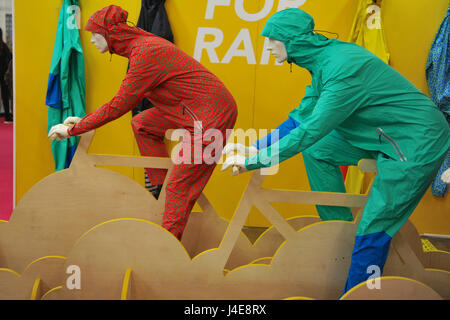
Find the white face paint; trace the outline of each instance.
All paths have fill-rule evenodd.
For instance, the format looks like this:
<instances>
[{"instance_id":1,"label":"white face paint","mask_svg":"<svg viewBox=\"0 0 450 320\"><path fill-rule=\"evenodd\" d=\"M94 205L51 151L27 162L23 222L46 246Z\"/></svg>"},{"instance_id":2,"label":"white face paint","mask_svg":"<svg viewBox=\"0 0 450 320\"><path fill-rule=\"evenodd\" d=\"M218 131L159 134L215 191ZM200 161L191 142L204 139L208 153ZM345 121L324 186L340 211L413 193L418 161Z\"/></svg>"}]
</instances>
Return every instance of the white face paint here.
<instances>
[{"instance_id":1,"label":"white face paint","mask_svg":"<svg viewBox=\"0 0 450 320\"><path fill-rule=\"evenodd\" d=\"M97 47L100 52L100 53L104 53L108 51L109 50L107 42L105 38L101 35L97 33L92 33L91 43L92 43Z\"/></svg>"},{"instance_id":2,"label":"white face paint","mask_svg":"<svg viewBox=\"0 0 450 320\"><path fill-rule=\"evenodd\" d=\"M286 61L288 57L287 54L286 48L283 42L273 39L269 38L269 41L267 50L269 50L276 59L277 63L282 63Z\"/></svg>"}]
</instances>

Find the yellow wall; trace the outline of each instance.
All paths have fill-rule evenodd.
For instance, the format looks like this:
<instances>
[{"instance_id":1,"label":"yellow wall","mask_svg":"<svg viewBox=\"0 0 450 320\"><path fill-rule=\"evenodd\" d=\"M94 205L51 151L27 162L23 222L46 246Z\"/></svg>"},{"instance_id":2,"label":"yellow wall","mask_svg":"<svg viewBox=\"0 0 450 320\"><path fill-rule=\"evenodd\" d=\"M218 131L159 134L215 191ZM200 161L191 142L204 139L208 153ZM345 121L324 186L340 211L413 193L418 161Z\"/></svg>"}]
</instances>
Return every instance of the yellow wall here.
<instances>
[{"instance_id":1,"label":"yellow wall","mask_svg":"<svg viewBox=\"0 0 450 320\"><path fill-rule=\"evenodd\" d=\"M449 1L445 0L419 1L397 0L384 0L384 8L383 19L386 32L386 39L391 55L391 65L411 81L414 85L425 93L429 95L425 74L425 68L429 50L440 24L443 20L448 9ZM450 203L448 193L445 198L435 197L429 189L421 202L412 215L411 220L420 233L450 234Z\"/></svg>"},{"instance_id":2,"label":"yellow wall","mask_svg":"<svg viewBox=\"0 0 450 320\"><path fill-rule=\"evenodd\" d=\"M37 182L54 171L54 165L50 147L50 143L46 136L47 110L45 99L49 72L60 8L62 1L47 0L39 1L15 0L15 32L16 50L15 55L16 71L16 195L17 202ZM87 113L92 112L98 107L109 100L117 91L127 68L127 60L119 56L113 56L111 63L109 54L99 55L97 50L90 42L90 33L82 31L80 35L85 56L86 86L87 90L86 95ZM131 114L126 115L98 130L90 151L94 153L106 153L130 155L135 153L136 147L134 143L133 133L129 129ZM81 23L83 27L89 16L98 9L111 3L111 1L85 1L80 1L83 14ZM140 5L140 1L129 1L121 0L112 3L129 8L130 20L137 21ZM116 168L116 170L133 178L133 168Z\"/></svg>"},{"instance_id":3,"label":"yellow wall","mask_svg":"<svg viewBox=\"0 0 450 320\"><path fill-rule=\"evenodd\" d=\"M229 64L211 62L205 50L200 62L215 73L231 91L238 103L239 113L236 129L261 128L272 129L285 119L289 111L298 105L310 80L309 73L294 65L292 74L288 65L276 66L272 57L268 65L260 65L264 39L259 35L268 17L276 11L280 0L274 0L274 6L267 17L255 22L244 21L237 16L234 8L235 0L230 0L231 6L215 6L214 19L205 19L208 0L166 0L166 6L177 45L193 57L199 28L216 28L222 30L224 37L223 42L216 50L219 60L223 59L241 29L249 30L257 64L248 64L246 57L234 57ZM16 186L17 202L35 183L54 171L49 141L46 137L46 117L45 94L61 0L43 0L37 1L15 0L16 82L17 103L16 112ZM420 89L427 93L425 77L425 63L431 43L448 6L448 0L384 0L383 19L393 67L407 77ZM126 71L127 61L123 57L113 56L111 63L109 54L100 55L90 42L90 32L80 31L86 66L87 112L91 112L113 97ZM316 29L338 32L341 40L346 40L353 20L358 0L337 1L333 0L307 0L302 8L312 14L316 22ZM230 218L237 207L241 195L249 180L249 175L233 177L217 168L204 192L222 217ZM90 152L131 155L138 153L130 125L131 114L127 115L98 129ZM412 216L413 221L420 232L450 234L449 203L447 199L437 199L428 193ZM267 177L264 186L274 188L310 190L301 156L299 155L282 164L278 175ZM120 5L130 13L129 20L137 22L141 0L80 0L83 27L90 15L99 9L110 4ZM314 206L273 204L286 217L317 214ZM246 12L257 14L269 0L246 0L244 4ZM112 168L142 183L143 169L121 168ZM255 211L247 222L252 225L266 225L265 219ZM214 37L210 36L205 40L212 41Z\"/></svg>"}]
</instances>

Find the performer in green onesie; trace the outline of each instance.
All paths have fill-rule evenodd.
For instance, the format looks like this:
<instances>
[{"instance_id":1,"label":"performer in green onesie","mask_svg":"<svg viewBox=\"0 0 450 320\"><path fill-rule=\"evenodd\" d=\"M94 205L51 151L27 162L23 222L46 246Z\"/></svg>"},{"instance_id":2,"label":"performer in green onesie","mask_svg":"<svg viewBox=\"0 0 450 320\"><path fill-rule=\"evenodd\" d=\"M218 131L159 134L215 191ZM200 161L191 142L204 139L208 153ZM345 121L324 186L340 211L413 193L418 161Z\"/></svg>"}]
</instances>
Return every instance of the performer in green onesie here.
<instances>
[{"instance_id":1,"label":"performer in green onesie","mask_svg":"<svg viewBox=\"0 0 450 320\"><path fill-rule=\"evenodd\" d=\"M250 157L235 156L227 158L222 169L237 165L240 171L253 170L276 164L302 152L311 187L313 191L345 192L344 181L339 166L356 165L360 159L369 158L376 159L378 172L373 184L372 191L358 226L350 268L344 292L369 278L368 267L375 265L382 271L387 257L391 239L410 216L434 178L449 148L449 127L443 115L433 102L398 72L371 53L358 45L327 38L314 32L314 22L312 17L301 9L294 8L277 12L266 23L261 35L270 39L270 48L279 61L286 60L310 71L312 79L298 108L291 111L287 120L278 127L280 135L279 141L270 143L272 139L261 140L250 148L260 152ZM324 220L353 220L350 208L318 206L319 215ZM235 149L235 145L226 146L225 152Z\"/></svg>"}]
</instances>

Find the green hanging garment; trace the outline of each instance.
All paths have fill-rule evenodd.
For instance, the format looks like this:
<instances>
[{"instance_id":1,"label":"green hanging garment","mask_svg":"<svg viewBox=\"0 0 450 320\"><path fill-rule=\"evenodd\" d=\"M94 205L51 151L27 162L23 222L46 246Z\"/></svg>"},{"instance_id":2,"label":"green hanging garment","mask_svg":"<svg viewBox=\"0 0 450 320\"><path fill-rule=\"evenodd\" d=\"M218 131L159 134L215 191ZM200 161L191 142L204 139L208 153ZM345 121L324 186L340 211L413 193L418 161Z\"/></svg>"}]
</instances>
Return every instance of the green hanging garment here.
<instances>
[{"instance_id":1,"label":"green hanging garment","mask_svg":"<svg viewBox=\"0 0 450 320\"><path fill-rule=\"evenodd\" d=\"M85 83L84 60L77 23L76 14L79 13L79 0L64 0L60 13L50 70L46 100L46 104L48 107L47 132L53 126L64 122L67 117L74 116L82 118L86 115L85 110ZM51 148L55 163L55 172L69 167L76 150L79 139L79 137L72 137L61 141L52 141Z\"/></svg>"}]
</instances>

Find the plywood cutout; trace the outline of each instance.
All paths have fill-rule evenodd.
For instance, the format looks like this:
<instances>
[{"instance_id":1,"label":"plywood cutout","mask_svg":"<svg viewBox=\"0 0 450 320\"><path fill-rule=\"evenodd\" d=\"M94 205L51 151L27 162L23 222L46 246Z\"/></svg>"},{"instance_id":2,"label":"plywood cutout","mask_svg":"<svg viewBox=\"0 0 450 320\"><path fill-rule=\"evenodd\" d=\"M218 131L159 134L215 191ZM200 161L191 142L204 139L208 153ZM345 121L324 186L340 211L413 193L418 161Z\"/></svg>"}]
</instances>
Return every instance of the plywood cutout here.
<instances>
[{"instance_id":1,"label":"plywood cutout","mask_svg":"<svg viewBox=\"0 0 450 320\"><path fill-rule=\"evenodd\" d=\"M405 222L405 223L399 231L404 240L408 243L410 248L414 253L425 268L439 269L441 270L450 271L450 253L445 251L440 250L434 251L429 251L425 252L423 249L423 245L419 234L417 230L410 220Z\"/></svg>"},{"instance_id":2,"label":"plywood cutout","mask_svg":"<svg viewBox=\"0 0 450 320\"><path fill-rule=\"evenodd\" d=\"M42 256L51 255L65 256L76 240L86 231L99 223L113 218L126 217L146 218L157 223L161 222L165 194L162 192L160 201L156 201L147 191L134 181L118 173L105 169L95 167L95 165L106 164L119 166L125 163L132 166L145 166L171 169L170 159L90 155L87 151L95 132L89 132L82 136L77 151L70 168L53 174L38 182L21 200L17 205L8 223L2 226L2 232L0 236L0 266L6 266L15 270L22 272L28 263Z\"/></svg>"},{"instance_id":3,"label":"plywood cutout","mask_svg":"<svg viewBox=\"0 0 450 320\"><path fill-rule=\"evenodd\" d=\"M155 201L147 191L133 181L124 179L107 170L99 169L95 165L120 165L165 168L171 169L170 159L92 155L86 154L93 133L82 139L77 153L70 169L43 180L29 196L31 200L22 205L22 214L14 215L1 239L3 262L25 268L27 262L44 252L67 252L63 270L70 265L78 265L82 271L82 290L68 290L61 279L60 286L43 288L41 277L33 280L30 297L50 299L281 299L298 296L315 299L338 299L342 293L350 264L356 228L369 194L362 195L265 189L261 187L265 176L253 171L249 184L231 221L221 233L225 225L218 220L212 206L203 195L199 200L203 212L199 219L193 218L188 235L197 234L201 237L185 237L183 245L170 233L159 225L163 208L164 191L159 201ZM391 260L387 270L408 274L420 279L446 299L449 281L443 271L425 269L418 251L400 234L393 241ZM271 202L297 203L361 208L354 222L331 221L318 223L307 217L287 221L272 207ZM260 236L255 245L249 245L241 231L253 205L271 222L273 228ZM95 200L109 198L103 194L92 196L95 186L83 194L82 187L88 185L102 184L118 203L97 206ZM45 204L51 192L58 193L60 188L66 191L64 201L57 202L58 213L54 211L55 203ZM66 213L80 204L80 198L90 210L88 216L83 212L76 219L74 210L65 215L62 206L67 206ZM200 241L208 224L214 225L214 242ZM16 239L21 248L16 256L10 254L3 244L11 245ZM360 161L361 171L377 169L373 161ZM36 244L33 249L39 253L23 248L34 240ZM134 191L132 195L123 190L125 183ZM147 198L133 203L135 192L140 192L136 198ZM3 277L13 279L11 272L4 272ZM45 214L51 217L42 224L39 219L45 219ZM151 207L144 215L140 210ZM121 213L124 207L131 215ZM121 179L120 186L111 186ZM78 190L73 196L68 190ZM63 245L54 244L59 239Z\"/></svg>"},{"instance_id":4,"label":"plywood cutout","mask_svg":"<svg viewBox=\"0 0 450 320\"><path fill-rule=\"evenodd\" d=\"M342 297L341 300L443 300L441 296L428 286L418 281L411 279L399 277L380 277L382 278L372 279L353 288Z\"/></svg>"},{"instance_id":5,"label":"plywood cutout","mask_svg":"<svg viewBox=\"0 0 450 320\"><path fill-rule=\"evenodd\" d=\"M13 270L5 268L0 268L0 300L17 300L26 299L23 293L17 286L17 285L20 280L20 274L19 274Z\"/></svg>"},{"instance_id":6,"label":"plywood cutout","mask_svg":"<svg viewBox=\"0 0 450 320\"><path fill-rule=\"evenodd\" d=\"M22 274L20 274L10 269L0 269L0 300L10 299L29 300L27 299L37 300L41 299L44 293L58 285L64 280L65 272L64 268L66 257L49 256L38 259L27 266Z\"/></svg>"},{"instance_id":7,"label":"plywood cutout","mask_svg":"<svg viewBox=\"0 0 450 320\"><path fill-rule=\"evenodd\" d=\"M345 274L349 264L353 243L352 237L354 230L351 223L325 222L309 226L299 233L299 239L291 244L285 243L276 254L270 267L254 264L238 268L225 277L217 264L211 265L211 260L215 259L215 250L206 251L193 261L178 241L167 231L155 224L141 220L120 219L104 223L90 231L79 240L69 255L66 265L78 265L82 271L82 290L61 289L61 299L120 299L123 291L123 278L127 269L133 270L127 299L234 299L271 298L282 299L299 293L299 288L303 288L302 296L314 293L313 298L324 298L323 291L316 292L313 288L333 288L337 297L345 280ZM348 243L343 242L339 250L333 250L332 242L336 245L336 237L349 239ZM310 259L310 254L317 255L317 248L326 252L320 259ZM318 281L318 275L334 270L329 278ZM321 236L319 243L314 242L319 239L310 234L317 234L318 229ZM292 258L296 256L296 263L292 264ZM159 241L152 241L156 234ZM337 279L336 283L330 282L331 279ZM121 250L116 250L120 243ZM291 266L286 270L287 265Z\"/></svg>"},{"instance_id":8,"label":"plywood cutout","mask_svg":"<svg viewBox=\"0 0 450 320\"><path fill-rule=\"evenodd\" d=\"M404 230L400 230L396 236L392 240L391 246L383 273L383 276L400 276L410 278L426 284L438 293L444 299L450 299L450 272L445 270L435 269L428 268L421 259L421 257L410 243L407 238L411 235L411 226L405 225Z\"/></svg>"},{"instance_id":9,"label":"plywood cutout","mask_svg":"<svg viewBox=\"0 0 450 320\"><path fill-rule=\"evenodd\" d=\"M281 299L291 296L301 295L318 299L337 299L341 293L349 266L356 227L356 223L346 222L320 222L307 226L298 232L270 205L269 201L280 202L284 200L295 202L294 198L300 195L298 202L303 202L333 205L364 206L368 196L300 192L284 191L277 191L264 197L257 196L264 178L258 173L254 173L240 204L218 248L208 250L201 253L192 260L189 255L175 238L165 230L151 222L125 219L115 220L102 224L86 233L76 244L70 254L67 264L78 264L84 271L85 276L84 290L77 292L66 290L61 290L62 298L89 299L118 299L123 287L122 281L125 270L131 269L133 276L130 286L133 299ZM270 266L256 263L241 266L224 275L224 270L253 204L260 210L286 240L273 256ZM116 248L120 242L123 251L117 252ZM116 290L104 290L103 285L111 287ZM122 256L123 252L128 254L128 259ZM165 255L159 256L162 251ZM170 269L170 278L167 274Z\"/></svg>"},{"instance_id":10,"label":"plywood cutout","mask_svg":"<svg viewBox=\"0 0 450 320\"><path fill-rule=\"evenodd\" d=\"M144 187L127 177L113 171L95 167L100 165L163 168L169 169L168 177L173 164L169 158L135 157L87 154L94 135L94 131L82 135L76 154L69 169L55 173L38 182L18 203L9 222L0 221L0 266L10 268L22 272L26 265L42 256L55 255L65 256L76 240L86 231L98 224L111 219L127 217L145 219L159 224L161 223L165 200L165 187L157 201ZM186 228L183 242L192 257L205 250L217 247L229 223L218 216L206 197L202 194L199 200L203 213L193 213ZM252 244L242 232L236 247L237 252L250 250ZM246 263L232 257L229 265L234 266Z\"/></svg>"},{"instance_id":11,"label":"plywood cutout","mask_svg":"<svg viewBox=\"0 0 450 320\"><path fill-rule=\"evenodd\" d=\"M192 261L177 240L162 228L149 222L133 220L116 220L103 224L86 234L75 246L66 264L78 264L85 275L83 282L83 290L77 291L62 290L61 299L118 299L123 289L123 275L127 269L133 270L128 299L282 299L294 296L301 296L316 299L337 299L341 295L350 263L356 224L349 222L322 222L311 225L298 232L294 241L284 243L275 255L270 266L255 263L237 268L224 276L216 262L220 254L220 248L204 252ZM118 242L122 244L122 251L118 253L116 249ZM159 242L149 240L157 233ZM405 294L404 299L414 298ZM442 281L443 285L448 285L449 281ZM139 242L135 239L148 240Z\"/></svg>"}]
</instances>

